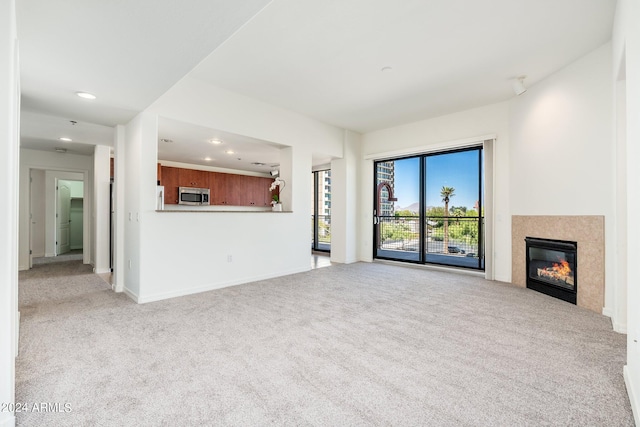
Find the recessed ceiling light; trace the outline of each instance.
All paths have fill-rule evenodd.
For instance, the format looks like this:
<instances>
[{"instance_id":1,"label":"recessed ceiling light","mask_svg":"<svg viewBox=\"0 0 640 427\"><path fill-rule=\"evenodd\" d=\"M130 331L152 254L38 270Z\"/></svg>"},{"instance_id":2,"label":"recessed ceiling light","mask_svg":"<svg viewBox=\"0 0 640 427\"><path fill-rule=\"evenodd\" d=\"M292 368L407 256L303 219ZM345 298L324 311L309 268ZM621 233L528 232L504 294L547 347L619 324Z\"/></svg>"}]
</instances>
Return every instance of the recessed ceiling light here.
<instances>
[{"instance_id":1,"label":"recessed ceiling light","mask_svg":"<svg viewBox=\"0 0 640 427\"><path fill-rule=\"evenodd\" d=\"M209 140L209 142L215 145L223 144L222 143L222 141L218 139L213 139Z\"/></svg>"},{"instance_id":2,"label":"recessed ceiling light","mask_svg":"<svg viewBox=\"0 0 640 427\"><path fill-rule=\"evenodd\" d=\"M56 152L61 153L66 153L67 151L67 149L59 147L56 147L55 150Z\"/></svg>"},{"instance_id":3,"label":"recessed ceiling light","mask_svg":"<svg viewBox=\"0 0 640 427\"><path fill-rule=\"evenodd\" d=\"M92 100L96 99L96 96L90 93L84 92L76 92L76 95L82 98Z\"/></svg>"},{"instance_id":4,"label":"recessed ceiling light","mask_svg":"<svg viewBox=\"0 0 640 427\"><path fill-rule=\"evenodd\" d=\"M59 140L62 141L67 142L71 142L72 140L71 138L65 137L60 137Z\"/></svg>"},{"instance_id":5,"label":"recessed ceiling light","mask_svg":"<svg viewBox=\"0 0 640 427\"><path fill-rule=\"evenodd\" d=\"M204 160L207 161L212 161L213 159L209 157L205 157Z\"/></svg>"},{"instance_id":6,"label":"recessed ceiling light","mask_svg":"<svg viewBox=\"0 0 640 427\"><path fill-rule=\"evenodd\" d=\"M230 155L235 153L234 152L233 150L232 150L226 150L225 153Z\"/></svg>"}]
</instances>

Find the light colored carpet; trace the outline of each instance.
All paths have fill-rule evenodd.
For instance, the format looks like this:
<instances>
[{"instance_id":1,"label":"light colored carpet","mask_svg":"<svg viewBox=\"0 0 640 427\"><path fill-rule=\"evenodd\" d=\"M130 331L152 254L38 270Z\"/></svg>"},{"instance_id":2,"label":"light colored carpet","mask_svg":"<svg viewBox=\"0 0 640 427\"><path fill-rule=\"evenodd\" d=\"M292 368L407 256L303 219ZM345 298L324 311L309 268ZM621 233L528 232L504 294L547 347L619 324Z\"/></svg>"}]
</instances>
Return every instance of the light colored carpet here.
<instances>
[{"instance_id":1,"label":"light colored carpet","mask_svg":"<svg viewBox=\"0 0 640 427\"><path fill-rule=\"evenodd\" d=\"M20 274L21 339L17 370L17 402L69 403L71 413L17 413L19 426L62 425L79 426L294 425L563 426L633 426L633 420L622 377L626 337L613 332L608 318L535 292L464 275L375 264L334 265L304 273L138 306L122 294L114 294L106 283L79 262L40 265Z\"/></svg>"},{"instance_id":2,"label":"light colored carpet","mask_svg":"<svg viewBox=\"0 0 640 427\"><path fill-rule=\"evenodd\" d=\"M50 257L37 257L33 258L33 265L47 264L61 262L83 260L83 250L74 250L67 253L61 255Z\"/></svg>"}]
</instances>

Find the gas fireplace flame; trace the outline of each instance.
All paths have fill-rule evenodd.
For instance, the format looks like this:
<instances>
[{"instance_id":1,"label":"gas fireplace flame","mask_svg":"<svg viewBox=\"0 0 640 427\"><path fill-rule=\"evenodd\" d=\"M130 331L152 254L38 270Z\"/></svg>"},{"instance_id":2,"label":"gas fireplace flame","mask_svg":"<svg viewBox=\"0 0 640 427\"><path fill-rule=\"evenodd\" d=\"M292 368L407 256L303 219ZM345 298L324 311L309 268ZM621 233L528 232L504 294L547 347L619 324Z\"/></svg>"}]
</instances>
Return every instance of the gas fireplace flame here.
<instances>
[{"instance_id":1,"label":"gas fireplace flame","mask_svg":"<svg viewBox=\"0 0 640 427\"><path fill-rule=\"evenodd\" d=\"M563 282L568 285L574 286L574 276L568 261L561 259L557 263L553 263L552 266L545 268L538 268L537 273L538 277L542 277L551 280L556 281Z\"/></svg>"},{"instance_id":2,"label":"gas fireplace flame","mask_svg":"<svg viewBox=\"0 0 640 427\"><path fill-rule=\"evenodd\" d=\"M571 273L571 269L568 262L565 260L560 260L560 264L556 263L554 263L552 268L555 273L561 276L569 276Z\"/></svg>"}]
</instances>

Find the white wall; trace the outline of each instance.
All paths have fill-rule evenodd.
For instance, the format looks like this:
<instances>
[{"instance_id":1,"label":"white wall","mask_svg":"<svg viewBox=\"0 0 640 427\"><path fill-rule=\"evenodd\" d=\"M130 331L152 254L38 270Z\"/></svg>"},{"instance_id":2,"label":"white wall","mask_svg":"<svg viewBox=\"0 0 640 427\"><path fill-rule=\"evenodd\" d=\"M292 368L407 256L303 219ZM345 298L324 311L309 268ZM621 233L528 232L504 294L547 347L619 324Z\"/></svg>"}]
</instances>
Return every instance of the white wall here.
<instances>
[{"instance_id":1,"label":"white wall","mask_svg":"<svg viewBox=\"0 0 640 427\"><path fill-rule=\"evenodd\" d=\"M360 204L359 219L360 245L359 252L361 260L371 261L373 252L372 230L373 200L373 159L439 150L475 143L480 143L488 136L497 138L494 147L494 220L494 279L507 282L511 280L511 227L509 205L509 136L508 127L509 105L507 101L478 108L369 133L363 135L362 155L364 159L361 164L360 175Z\"/></svg>"},{"instance_id":2,"label":"white wall","mask_svg":"<svg viewBox=\"0 0 640 427\"><path fill-rule=\"evenodd\" d=\"M510 191L512 215L596 215L611 214L613 181L613 152L611 136L612 125L611 48L607 44L533 86L524 94L512 100L510 112L510 140L511 144Z\"/></svg>"},{"instance_id":3,"label":"white wall","mask_svg":"<svg viewBox=\"0 0 640 427\"><path fill-rule=\"evenodd\" d=\"M613 303L616 236L615 225L615 145L611 138L613 131L611 45L606 44L531 87L526 93L512 100L510 112L510 139L511 143L510 184L511 211L513 215L603 215L605 219L605 302L604 313L611 316L613 312Z\"/></svg>"},{"instance_id":4,"label":"white wall","mask_svg":"<svg viewBox=\"0 0 640 427\"><path fill-rule=\"evenodd\" d=\"M85 203L91 203L93 195L91 180L93 166L91 157L67 153L63 154L38 150L20 149L20 189L29 189L30 169L36 169L48 171L48 176L46 180L45 191L47 202L47 209L51 209L55 204L53 192L55 178L76 180L81 179L88 183L85 189ZM19 244L18 249L20 270L29 270L29 204L30 198L29 191L21 191L19 197ZM90 248L91 242L90 230L92 225L90 217L85 216L84 233L84 248ZM91 263L91 251L87 250L84 255L84 263ZM64 174L65 171L77 173L82 175ZM44 251L48 252L52 249L48 246ZM53 226L47 226L47 230L52 230Z\"/></svg>"},{"instance_id":5,"label":"white wall","mask_svg":"<svg viewBox=\"0 0 640 427\"><path fill-rule=\"evenodd\" d=\"M126 214L132 213L133 221L127 221L125 259L125 291L140 303L303 271L310 269L311 166L313 153L320 146L328 156L339 157L343 156L343 131L304 116L208 85L186 77L154 103L148 110L126 126L126 165L127 193L125 198ZM280 173L287 183L282 195L285 212L155 212L155 199L157 144L157 115L289 146L281 151ZM130 271L127 264L130 258L133 263ZM141 222L135 223L138 212Z\"/></svg>"},{"instance_id":6,"label":"white wall","mask_svg":"<svg viewBox=\"0 0 640 427\"><path fill-rule=\"evenodd\" d=\"M135 300L139 300L141 295L141 265L142 237L140 229L141 209L145 205L141 199L141 195L151 191L153 187L149 184L150 177L142 173L141 165L145 146L144 136L148 133L154 132L157 136L157 118L152 115L139 114L125 128L125 143L124 163L127 180L126 190L124 194L124 237L126 241L123 253L119 254L124 256L124 290ZM158 149L152 149L150 153L145 153L152 159ZM150 134L149 139L158 139ZM153 207L148 205L149 210ZM151 145L148 141L146 145Z\"/></svg>"},{"instance_id":7,"label":"white wall","mask_svg":"<svg viewBox=\"0 0 640 427\"><path fill-rule=\"evenodd\" d=\"M613 87L620 78L624 80L624 95L616 91L617 100L612 104L620 107L621 101L625 108L619 108L616 114L623 115L625 119L619 118L616 122L622 122L625 128L622 142L626 159L626 177L622 178L618 189L624 192L625 204L617 203L618 207L626 208L626 214L621 216L628 218L629 222L618 225L624 228L627 236L626 249L626 276L618 278L627 289L627 364L624 371L625 380L635 418L636 424L640 425L640 310L640 253L640 224L635 219L640 207L640 168L637 163L640 158L640 82L640 27L637 22L637 18L640 14L640 0L618 0L612 40L613 48L612 62L614 70L611 82Z\"/></svg>"},{"instance_id":8,"label":"white wall","mask_svg":"<svg viewBox=\"0 0 640 427\"><path fill-rule=\"evenodd\" d=\"M30 206L31 214L31 248L33 257L44 257L45 253L45 237L46 233L45 224L46 215L45 190L45 170L31 170L31 202Z\"/></svg>"},{"instance_id":9,"label":"white wall","mask_svg":"<svg viewBox=\"0 0 640 427\"><path fill-rule=\"evenodd\" d=\"M18 243L17 229L18 223L18 193L20 93L18 51L15 16L15 0L0 1L0 142L0 180L3 184L3 207L0 211L0 402L8 404L15 402L15 359L17 348L18 311L17 307L18 297L17 249ZM10 427L15 425L14 411L4 411L0 412L0 427Z\"/></svg>"}]
</instances>

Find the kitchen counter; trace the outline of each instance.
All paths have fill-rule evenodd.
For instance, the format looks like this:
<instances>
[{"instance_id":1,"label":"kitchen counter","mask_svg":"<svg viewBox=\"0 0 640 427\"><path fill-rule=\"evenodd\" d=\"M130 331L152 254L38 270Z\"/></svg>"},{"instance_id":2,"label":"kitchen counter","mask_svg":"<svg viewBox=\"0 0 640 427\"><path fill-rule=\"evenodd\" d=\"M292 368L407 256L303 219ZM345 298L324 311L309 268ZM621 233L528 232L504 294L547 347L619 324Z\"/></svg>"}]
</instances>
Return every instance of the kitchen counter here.
<instances>
[{"instance_id":1,"label":"kitchen counter","mask_svg":"<svg viewBox=\"0 0 640 427\"><path fill-rule=\"evenodd\" d=\"M293 211L282 211L260 210L230 210L232 209L224 210L198 209L165 209L163 210L157 210L154 212L162 213L166 212L175 213L275 213L273 214L282 213L293 213Z\"/></svg>"}]
</instances>

